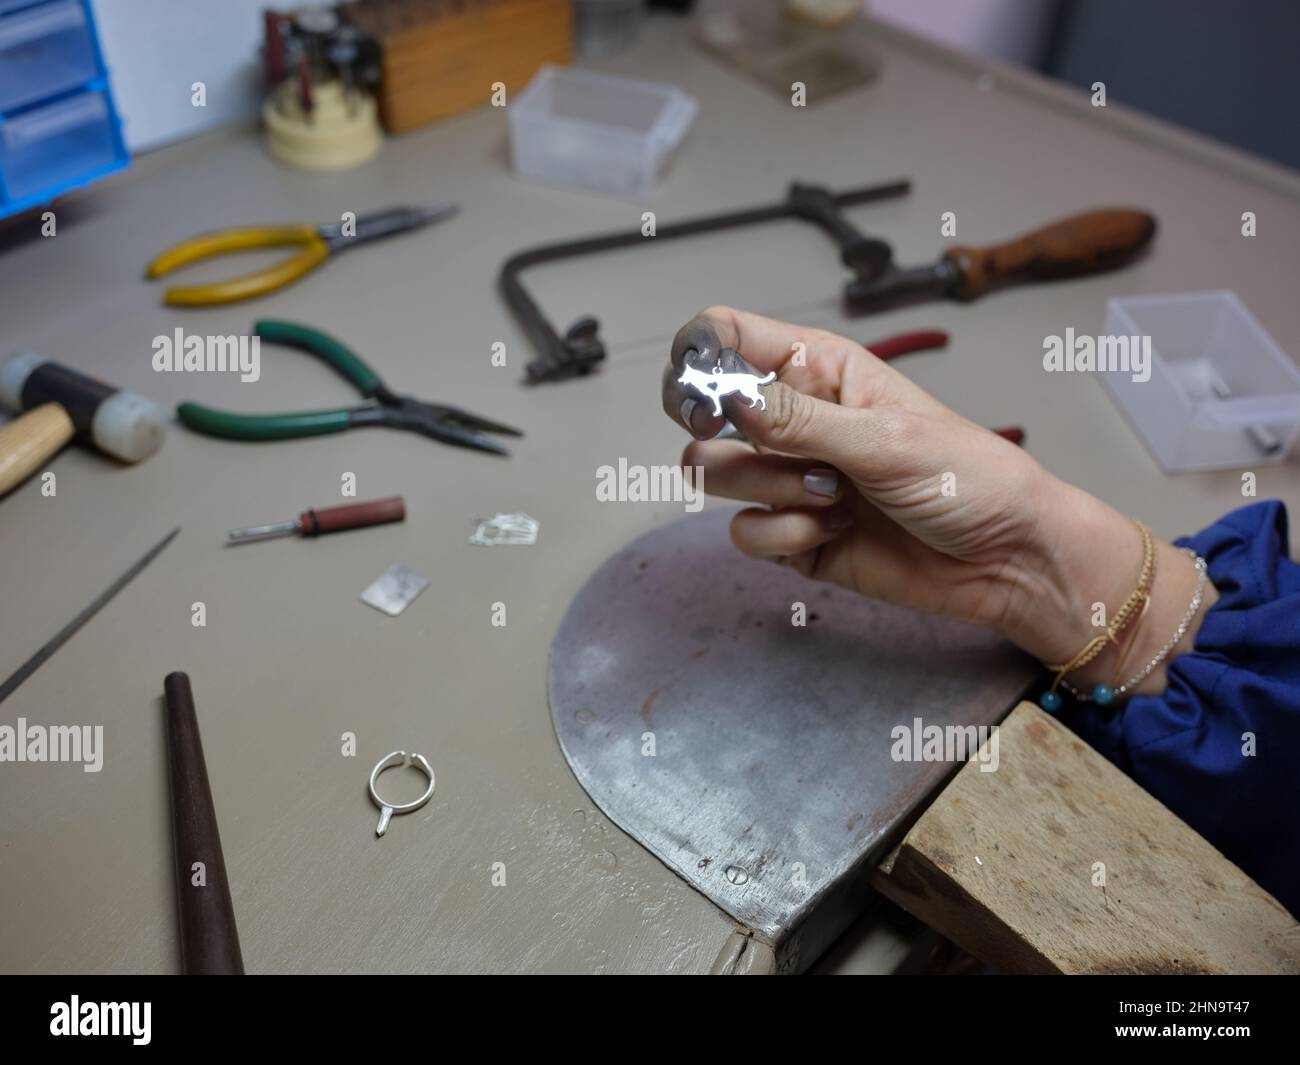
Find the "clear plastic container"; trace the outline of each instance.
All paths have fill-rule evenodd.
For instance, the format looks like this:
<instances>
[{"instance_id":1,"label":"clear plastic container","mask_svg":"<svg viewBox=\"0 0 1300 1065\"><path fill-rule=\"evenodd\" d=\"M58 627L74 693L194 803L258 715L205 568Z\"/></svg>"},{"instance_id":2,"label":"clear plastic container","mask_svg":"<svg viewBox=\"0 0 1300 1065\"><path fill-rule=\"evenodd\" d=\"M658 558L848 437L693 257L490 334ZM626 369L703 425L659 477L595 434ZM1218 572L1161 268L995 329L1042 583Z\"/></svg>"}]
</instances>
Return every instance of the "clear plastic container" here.
<instances>
[{"instance_id":1,"label":"clear plastic container","mask_svg":"<svg viewBox=\"0 0 1300 1065\"><path fill-rule=\"evenodd\" d=\"M1165 472L1253 467L1282 461L1300 433L1300 371L1232 291L1115 298L1107 303L1106 334L1113 337L1151 337L1150 379L1135 381L1129 372L1107 372L1098 376Z\"/></svg>"},{"instance_id":2,"label":"clear plastic container","mask_svg":"<svg viewBox=\"0 0 1300 1065\"><path fill-rule=\"evenodd\" d=\"M667 160L683 139L698 109L695 99L671 85L604 75L549 64L542 67L527 88L508 108L514 171L523 176L549 182L581 186L618 195L642 195L648 193Z\"/></svg>"},{"instance_id":3,"label":"clear plastic container","mask_svg":"<svg viewBox=\"0 0 1300 1065\"><path fill-rule=\"evenodd\" d=\"M80 0L59 0L6 15L0 12L0 112L9 111L85 84L99 75L95 45L90 25Z\"/></svg>"},{"instance_id":4,"label":"clear plastic container","mask_svg":"<svg viewBox=\"0 0 1300 1065\"><path fill-rule=\"evenodd\" d=\"M88 92L0 121L0 175L9 198L18 201L113 164L119 154L114 128L115 119L103 94L99 92Z\"/></svg>"}]
</instances>

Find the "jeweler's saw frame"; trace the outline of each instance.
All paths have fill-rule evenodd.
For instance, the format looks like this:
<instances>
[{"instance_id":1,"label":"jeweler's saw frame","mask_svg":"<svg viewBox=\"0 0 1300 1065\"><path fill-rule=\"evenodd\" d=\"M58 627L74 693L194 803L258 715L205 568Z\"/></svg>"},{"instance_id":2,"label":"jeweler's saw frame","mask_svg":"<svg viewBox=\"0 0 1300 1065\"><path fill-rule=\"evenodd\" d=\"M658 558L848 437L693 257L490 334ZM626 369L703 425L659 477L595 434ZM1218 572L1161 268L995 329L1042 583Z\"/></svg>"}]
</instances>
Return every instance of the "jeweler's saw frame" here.
<instances>
[{"instance_id":1,"label":"jeweler's saw frame","mask_svg":"<svg viewBox=\"0 0 1300 1065\"><path fill-rule=\"evenodd\" d=\"M648 239L638 228L530 248L511 256L502 267L498 283L503 296L538 354L527 366L526 383L557 381L590 373L605 358L606 348L599 336L599 321L591 315L578 318L561 337L520 279L523 271L537 265L646 243ZM893 252L886 242L861 234L843 215L840 209L908 194L912 188L910 180L897 181L835 193L823 187L796 183L790 185L784 202L659 226L653 240L658 242L790 218L802 219L821 227L839 245L841 261L855 273L853 283L870 283L890 267Z\"/></svg>"}]
</instances>

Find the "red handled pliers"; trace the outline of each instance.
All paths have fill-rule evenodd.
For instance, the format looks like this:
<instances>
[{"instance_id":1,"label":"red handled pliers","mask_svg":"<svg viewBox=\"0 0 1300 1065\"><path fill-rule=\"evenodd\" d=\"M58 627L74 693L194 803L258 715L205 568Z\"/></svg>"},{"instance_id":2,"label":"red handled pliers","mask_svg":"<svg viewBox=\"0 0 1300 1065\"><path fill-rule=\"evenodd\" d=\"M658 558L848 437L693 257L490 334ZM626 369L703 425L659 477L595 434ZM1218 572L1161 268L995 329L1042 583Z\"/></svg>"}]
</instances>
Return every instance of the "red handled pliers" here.
<instances>
[{"instance_id":1,"label":"red handled pliers","mask_svg":"<svg viewBox=\"0 0 1300 1065\"><path fill-rule=\"evenodd\" d=\"M946 332L933 330L904 333L886 338L864 345L882 361L888 361L903 355L919 351L939 349L946 347L950 338ZM1019 427L1004 427L991 430L1016 445L1021 445L1025 437L1025 431Z\"/></svg>"}]
</instances>

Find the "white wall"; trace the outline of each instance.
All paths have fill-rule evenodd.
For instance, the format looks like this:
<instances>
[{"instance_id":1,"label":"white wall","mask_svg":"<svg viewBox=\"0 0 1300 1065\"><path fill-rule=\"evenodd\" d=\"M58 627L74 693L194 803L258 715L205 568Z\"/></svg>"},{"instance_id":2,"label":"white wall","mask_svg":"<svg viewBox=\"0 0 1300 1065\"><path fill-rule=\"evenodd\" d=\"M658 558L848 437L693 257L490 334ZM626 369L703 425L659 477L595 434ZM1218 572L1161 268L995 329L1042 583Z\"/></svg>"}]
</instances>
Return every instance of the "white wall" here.
<instances>
[{"instance_id":1,"label":"white wall","mask_svg":"<svg viewBox=\"0 0 1300 1065\"><path fill-rule=\"evenodd\" d=\"M261 90L260 66L261 12L272 0L92 0L129 145L137 152L255 113ZM962 49L1024 64L1036 62L1057 0L867 0L867 7L879 17ZM191 85L198 80L207 85L207 108L191 107ZM287 0L275 6L293 6Z\"/></svg>"},{"instance_id":2,"label":"white wall","mask_svg":"<svg viewBox=\"0 0 1300 1065\"><path fill-rule=\"evenodd\" d=\"M92 0L112 85L124 122L126 139L133 152L152 147L255 113L261 90L260 53L264 0ZM191 106L191 87L196 80L206 83L208 105L202 109Z\"/></svg>"},{"instance_id":3,"label":"white wall","mask_svg":"<svg viewBox=\"0 0 1300 1065\"><path fill-rule=\"evenodd\" d=\"M1052 19L1058 5L1056 0L867 0L867 7L874 16L959 49L1031 67L1040 60Z\"/></svg>"}]
</instances>

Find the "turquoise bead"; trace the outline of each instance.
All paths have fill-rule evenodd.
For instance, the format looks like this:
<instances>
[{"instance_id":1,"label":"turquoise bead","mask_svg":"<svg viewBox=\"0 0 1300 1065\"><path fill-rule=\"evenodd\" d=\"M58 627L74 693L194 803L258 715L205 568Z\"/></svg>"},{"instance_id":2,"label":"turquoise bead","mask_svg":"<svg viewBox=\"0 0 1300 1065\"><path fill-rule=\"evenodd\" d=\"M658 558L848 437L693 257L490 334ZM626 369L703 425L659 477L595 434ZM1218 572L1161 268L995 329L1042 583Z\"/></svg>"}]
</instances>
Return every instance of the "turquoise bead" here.
<instances>
[{"instance_id":1,"label":"turquoise bead","mask_svg":"<svg viewBox=\"0 0 1300 1065\"><path fill-rule=\"evenodd\" d=\"M1045 710L1053 713L1059 709L1062 701L1060 695L1052 691L1046 691L1040 697L1039 702L1041 707Z\"/></svg>"},{"instance_id":2,"label":"turquoise bead","mask_svg":"<svg viewBox=\"0 0 1300 1065\"><path fill-rule=\"evenodd\" d=\"M1106 705L1112 702L1115 696L1114 689L1103 683L1098 685L1094 688L1093 695L1094 700L1100 705Z\"/></svg>"}]
</instances>

